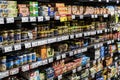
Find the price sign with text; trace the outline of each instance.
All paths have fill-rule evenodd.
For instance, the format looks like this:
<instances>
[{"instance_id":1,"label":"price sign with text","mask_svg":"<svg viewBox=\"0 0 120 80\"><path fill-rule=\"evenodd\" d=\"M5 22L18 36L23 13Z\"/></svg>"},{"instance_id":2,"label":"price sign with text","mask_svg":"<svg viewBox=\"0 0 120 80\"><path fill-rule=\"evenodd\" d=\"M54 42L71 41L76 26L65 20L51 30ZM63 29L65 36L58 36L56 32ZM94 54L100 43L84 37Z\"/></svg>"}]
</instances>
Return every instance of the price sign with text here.
<instances>
[{"instance_id":1,"label":"price sign with text","mask_svg":"<svg viewBox=\"0 0 120 80\"><path fill-rule=\"evenodd\" d=\"M4 24L4 18L0 18L0 24Z\"/></svg>"},{"instance_id":2,"label":"price sign with text","mask_svg":"<svg viewBox=\"0 0 120 80\"><path fill-rule=\"evenodd\" d=\"M42 22L44 20L43 16L38 16L38 22Z\"/></svg>"},{"instance_id":3,"label":"price sign with text","mask_svg":"<svg viewBox=\"0 0 120 80\"><path fill-rule=\"evenodd\" d=\"M5 48L4 46L4 51L7 52L11 52L12 50L12 46L6 46Z\"/></svg>"},{"instance_id":4,"label":"price sign with text","mask_svg":"<svg viewBox=\"0 0 120 80\"><path fill-rule=\"evenodd\" d=\"M25 48L31 48L31 44L32 43L29 42L25 43Z\"/></svg>"},{"instance_id":5,"label":"price sign with text","mask_svg":"<svg viewBox=\"0 0 120 80\"><path fill-rule=\"evenodd\" d=\"M6 18L6 22L9 23L14 23L14 18L12 17L10 18Z\"/></svg>"},{"instance_id":6,"label":"price sign with text","mask_svg":"<svg viewBox=\"0 0 120 80\"><path fill-rule=\"evenodd\" d=\"M21 68L22 71L24 72L29 70L29 64L25 65L24 64Z\"/></svg>"},{"instance_id":7,"label":"price sign with text","mask_svg":"<svg viewBox=\"0 0 120 80\"><path fill-rule=\"evenodd\" d=\"M22 22L29 22L29 18L27 17L22 17Z\"/></svg>"},{"instance_id":8,"label":"price sign with text","mask_svg":"<svg viewBox=\"0 0 120 80\"><path fill-rule=\"evenodd\" d=\"M36 22L36 17L30 17L30 22Z\"/></svg>"},{"instance_id":9,"label":"price sign with text","mask_svg":"<svg viewBox=\"0 0 120 80\"><path fill-rule=\"evenodd\" d=\"M10 75L14 75L19 73L19 68L15 68L10 70Z\"/></svg>"},{"instance_id":10,"label":"price sign with text","mask_svg":"<svg viewBox=\"0 0 120 80\"><path fill-rule=\"evenodd\" d=\"M21 50L21 44L15 44L14 47L15 50Z\"/></svg>"}]
</instances>

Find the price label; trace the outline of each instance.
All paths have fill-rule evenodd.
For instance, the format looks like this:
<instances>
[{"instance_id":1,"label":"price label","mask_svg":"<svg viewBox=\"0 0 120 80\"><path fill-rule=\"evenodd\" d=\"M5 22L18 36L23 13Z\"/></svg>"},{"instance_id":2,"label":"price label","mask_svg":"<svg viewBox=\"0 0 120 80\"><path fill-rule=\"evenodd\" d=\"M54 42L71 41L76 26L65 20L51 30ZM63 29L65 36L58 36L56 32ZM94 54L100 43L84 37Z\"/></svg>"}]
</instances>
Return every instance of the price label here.
<instances>
[{"instance_id":1,"label":"price label","mask_svg":"<svg viewBox=\"0 0 120 80\"><path fill-rule=\"evenodd\" d=\"M114 40L112 40L112 43L114 43Z\"/></svg>"},{"instance_id":2,"label":"price label","mask_svg":"<svg viewBox=\"0 0 120 80\"><path fill-rule=\"evenodd\" d=\"M29 70L29 65L27 64L28 65L23 65L21 68L23 72L24 72Z\"/></svg>"},{"instance_id":3,"label":"price label","mask_svg":"<svg viewBox=\"0 0 120 80\"><path fill-rule=\"evenodd\" d=\"M43 65L44 65L48 64L48 60L46 59L47 60L43 60Z\"/></svg>"},{"instance_id":4,"label":"price label","mask_svg":"<svg viewBox=\"0 0 120 80\"><path fill-rule=\"evenodd\" d=\"M119 0L117 0L116 3L119 4Z\"/></svg>"},{"instance_id":5,"label":"price label","mask_svg":"<svg viewBox=\"0 0 120 80\"><path fill-rule=\"evenodd\" d=\"M58 42L62 41L62 37L60 35L57 39Z\"/></svg>"},{"instance_id":6,"label":"price label","mask_svg":"<svg viewBox=\"0 0 120 80\"><path fill-rule=\"evenodd\" d=\"M94 15L91 15L91 18L95 18Z\"/></svg>"},{"instance_id":7,"label":"price label","mask_svg":"<svg viewBox=\"0 0 120 80\"><path fill-rule=\"evenodd\" d=\"M59 75L58 78L58 80L61 80L62 79L62 75Z\"/></svg>"},{"instance_id":8,"label":"price label","mask_svg":"<svg viewBox=\"0 0 120 80\"><path fill-rule=\"evenodd\" d=\"M12 50L12 46L6 46L5 48L4 46L4 51L7 52L11 52Z\"/></svg>"},{"instance_id":9,"label":"price label","mask_svg":"<svg viewBox=\"0 0 120 80\"><path fill-rule=\"evenodd\" d=\"M84 36L87 36L87 32L86 33L85 31Z\"/></svg>"},{"instance_id":10,"label":"price label","mask_svg":"<svg viewBox=\"0 0 120 80\"><path fill-rule=\"evenodd\" d=\"M60 20L60 16L55 16L55 20Z\"/></svg>"},{"instance_id":11,"label":"price label","mask_svg":"<svg viewBox=\"0 0 120 80\"><path fill-rule=\"evenodd\" d=\"M15 50L21 50L21 44L15 44L14 47Z\"/></svg>"},{"instance_id":12,"label":"price label","mask_svg":"<svg viewBox=\"0 0 120 80\"><path fill-rule=\"evenodd\" d=\"M50 16L45 16L45 20L48 21L50 20Z\"/></svg>"},{"instance_id":13,"label":"price label","mask_svg":"<svg viewBox=\"0 0 120 80\"><path fill-rule=\"evenodd\" d=\"M82 67L80 65L77 69L77 71L83 70L82 69Z\"/></svg>"},{"instance_id":14,"label":"price label","mask_svg":"<svg viewBox=\"0 0 120 80\"><path fill-rule=\"evenodd\" d=\"M77 54L77 51L75 49L74 54Z\"/></svg>"},{"instance_id":15,"label":"price label","mask_svg":"<svg viewBox=\"0 0 120 80\"><path fill-rule=\"evenodd\" d=\"M101 0L98 0L98 2L101 2Z\"/></svg>"},{"instance_id":16,"label":"price label","mask_svg":"<svg viewBox=\"0 0 120 80\"><path fill-rule=\"evenodd\" d=\"M6 72L0 72L0 79L4 78L9 76L9 71L4 71Z\"/></svg>"},{"instance_id":17,"label":"price label","mask_svg":"<svg viewBox=\"0 0 120 80\"><path fill-rule=\"evenodd\" d=\"M94 0L90 0L88 1L92 1Z\"/></svg>"},{"instance_id":18,"label":"price label","mask_svg":"<svg viewBox=\"0 0 120 80\"><path fill-rule=\"evenodd\" d=\"M66 54L62 54L62 59L66 58Z\"/></svg>"},{"instance_id":19,"label":"price label","mask_svg":"<svg viewBox=\"0 0 120 80\"><path fill-rule=\"evenodd\" d=\"M25 48L31 48L31 44L32 43L29 42L25 43Z\"/></svg>"},{"instance_id":20,"label":"price label","mask_svg":"<svg viewBox=\"0 0 120 80\"><path fill-rule=\"evenodd\" d=\"M19 68L15 68L10 70L10 75L14 75L19 73Z\"/></svg>"},{"instance_id":21,"label":"price label","mask_svg":"<svg viewBox=\"0 0 120 80\"><path fill-rule=\"evenodd\" d=\"M104 18L107 18L108 16L108 14L104 14Z\"/></svg>"},{"instance_id":22,"label":"price label","mask_svg":"<svg viewBox=\"0 0 120 80\"><path fill-rule=\"evenodd\" d=\"M59 55L55 57L57 58L55 59L60 60L61 59L61 55Z\"/></svg>"},{"instance_id":23,"label":"price label","mask_svg":"<svg viewBox=\"0 0 120 80\"><path fill-rule=\"evenodd\" d=\"M32 47L34 47L38 46L38 42L37 41L33 41L35 42L32 42Z\"/></svg>"},{"instance_id":24,"label":"price label","mask_svg":"<svg viewBox=\"0 0 120 80\"><path fill-rule=\"evenodd\" d=\"M98 15L95 15L95 18L98 18Z\"/></svg>"},{"instance_id":25,"label":"price label","mask_svg":"<svg viewBox=\"0 0 120 80\"><path fill-rule=\"evenodd\" d=\"M74 39L74 35L70 35L70 39Z\"/></svg>"},{"instance_id":26,"label":"price label","mask_svg":"<svg viewBox=\"0 0 120 80\"><path fill-rule=\"evenodd\" d=\"M107 4L109 1L110 0L106 0Z\"/></svg>"},{"instance_id":27,"label":"price label","mask_svg":"<svg viewBox=\"0 0 120 80\"><path fill-rule=\"evenodd\" d=\"M90 63L87 63L86 67L90 67Z\"/></svg>"},{"instance_id":28,"label":"price label","mask_svg":"<svg viewBox=\"0 0 120 80\"><path fill-rule=\"evenodd\" d=\"M49 40L48 38L48 43L52 43L56 42L56 38L50 38Z\"/></svg>"},{"instance_id":29,"label":"price label","mask_svg":"<svg viewBox=\"0 0 120 80\"><path fill-rule=\"evenodd\" d=\"M62 40L68 40L69 39L69 35L65 36L62 36Z\"/></svg>"},{"instance_id":30,"label":"price label","mask_svg":"<svg viewBox=\"0 0 120 80\"><path fill-rule=\"evenodd\" d=\"M102 60L104 60L104 57L102 57Z\"/></svg>"},{"instance_id":31,"label":"price label","mask_svg":"<svg viewBox=\"0 0 120 80\"><path fill-rule=\"evenodd\" d=\"M38 63L36 61L34 64L33 62L30 66L30 69L33 69L38 67Z\"/></svg>"},{"instance_id":32,"label":"price label","mask_svg":"<svg viewBox=\"0 0 120 80\"><path fill-rule=\"evenodd\" d=\"M9 23L14 23L14 18L13 17L11 18L6 18L8 24Z\"/></svg>"},{"instance_id":33,"label":"price label","mask_svg":"<svg viewBox=\"0 0 120 80\"><path fill-rule=\"evenodd\" d=\"M76 52L81 53L82 52L81 49L77 49L79 50Z\"/></svg>"},{"instance_id":34,"label":"price label","mask_svg":"<svg viewBox=\"0 0 120 80\"><path fill-rule=\"evenodd\" d=\"M44 20L43 16L38 16L38 22L42 22Z\"/></svg>"},{"instance_id":35,"label":"price label","mask_svg":"<svg viewBox=\"0 0 120 80\"><path fill-rule=\"evenodd\" d=\"M39 40L38 42L38 46L47 44L47 39L43 40Z\"/></svg>"},{"instance_id":36,"label":"price label","mask_svg":"<svg viewBox=\"0 0 120 80\"><path fill-rule=\"evenodd\" d=\"M72 15L72 19L75 19L75 15Z\"/></svg>"},{"instance_id":37,"label":"price label","mask_svg":"<svg viewBox=\"0 0 120 80\"><path fill-rule=\"evenodd\" d=\"M4 18L0 18L0 24L4 24Z\"/></svg>"},{"instance_id":38,"label":"price label","mask_svg":"<svg viewBox=\"0 0 120 80\"><path fill-rule=\"evenodd\" d=\"M38 66L44 65L43 64L43 62L41 61L39 61L37 62Z\"/></svg>"},{"instance_id":39,"label":"price label","mask_svg":"<svg viewBox=\"0 0 120 80\"><path fill-rule=\"evenodd\" d=\"M80 15L80 19L83 19L84 17L84 15Z\"/></svg>"},{"instance_id":40,"label":"price label","mask_svg":"<svg viewBox=\"0 0 120 80\"><path fill-rule=\"evenodd\" d=\"M70 51L69 54L69 56L73 56L73 51Z\"/></svg>"},{"instance_id":41,"label":"price label","mask_svg":"<svg viewBox=\"0 0 120 80\"><path fill-rule=\"evenodd\" d=\"M30 22L36 22L36 17L30 17Z\"/></svg>"},{"instance_id":42,"label":"price label","mask_svg":"<svg viewBox=\"0 0 120 80\"><path fill-rule=\"evenodd\" d=\"M29 21L28 17L22 17L22 22L29 22Z\"/></svg>"},{"instance_id":43,"label":"price label","mask_svg":"<svg viewBox=\"0 0 120 80\"><path fill-rule=\"evenodd\" d=\"M73 69L72 72L75 73L76 73L76 69Z\"/></svg>"},{"instance_id":44,"label":"price label","mask_svg":"<svg viewBox=\"0 0 120 80\"><path fill-rule=\"evenodd\" d=\"M53 62L53 58L50 58L48 59L50 64L51 63Z\"/></svg>"}]
</instances>

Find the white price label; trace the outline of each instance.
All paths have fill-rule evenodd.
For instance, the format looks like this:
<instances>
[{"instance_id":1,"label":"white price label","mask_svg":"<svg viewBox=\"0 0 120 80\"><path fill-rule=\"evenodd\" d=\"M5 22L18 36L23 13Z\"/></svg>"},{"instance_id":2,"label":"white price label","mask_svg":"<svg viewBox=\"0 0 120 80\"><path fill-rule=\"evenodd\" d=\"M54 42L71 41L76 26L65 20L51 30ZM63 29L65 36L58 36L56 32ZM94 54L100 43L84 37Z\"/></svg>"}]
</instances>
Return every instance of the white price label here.
<instances>
[{"instance_id":1,"label":"white price label","mask_svg":"<svg viewBox=\"0 0 120 80\"><path fill-rule=\"evenodd\" d=\"M62 54L62 59L66 58L66 54Z\"/></svg>"},{"instance_id":2,"label":"white price label","mask_svg":"<svg viewBox=\"0 0 120 80\"><path fill-rule=\"evenodd\" d=\"M44 65L48 64L48 60L46 59L47 60L43 60L43 65Z\"/></svg>"},{"instance_id":3,"label":"white price label","mask_svg":"<svg viewBox=\"0 0 120 80\"><path fill-rule=\"evenodd\" d=\"M12 46L6 46L5 48L4 46L4 51L7 52L11 52L12 50Z\"/></svg>"},{"instance_id":4,"label":"white price label","mask_svg":"<svg viewBox=\"0 0 120 80\"><path fill-rule=\"evenodd\" d=\"M55 20L60 20L60 16L55 16Z\"/></svg>"},{"instance_id":5,"label":"white price label","mask_svg":"<svg viewBox=\"0 0 120 80\"><path fill-rule=\"evenodd\" d=\"M73 69L72 72L75 73L76 73L76 69Z\"/></svg>"},{"instance_id":6,"label":"white price label","mask_svg":"<svg viewBox=\"0 0 120 80\"><path fill-rule=\"evenodd\" d=\"M119 4L119 0L117 0L116 3Z\"/></svg>"},{"instance_id":7,"label":"white price label","mask_svg":"<svg viewBox=\"0 0 120 80\"><path fill-rule=\"evenodd\" d=\"M86 33L85 31L84 36L87 36L87 32Z\"/></svg>"},{"instance_id":8,"label":"white price label","mask_svg":"<svg viewBox=\"0 0 120 80\"><path fill-rule=\"evenodd\" d=\"M68 40L69 39L69 35L65 36L62 36L62 40Z\"/></svg>"},{"instance_id":9,"label":"white price label","mask_svg":"<svg viewBox=\"0 0 120 80\"><path fill-rule=\"evenodd\" d=\"M29 22L29 21L28 17L22 17L22 22Z\"/></svg>"},{"instance_id":10,"label":"white price label","mask_svg":"<svg viewBox=\"0 0 120 80\"><path fill-rule=\"evenodd\" d=\"M25 43L25 48L31 48L31 44L32 43L29 42Z\"/></svg>"},{"instance_id":11,"label":"white price label","mask_svg":"<svg viewBox=\"0 0 120 80\"><path fill-rule=\"evenodd\" d=\"M94 0L90 0L88 1L92 1Z\"/></svg>"},{"instance_id":12,"label":"white price label","mask_svg":"<svg viewBox=\"0 0 120 80\"><path fill-rule=\"evenodd\" d=\"M49 40L48 38L48 43L52 43L56 42L56 38L50 38Z\"/></svg>"},{"instance_id":13,"label":"white price label","mask_svg":"<svg viewBox=\"0 0 120 80\"><path fill-rule=\"evenodd\" d=\"M77 71L83 70L82 69L82 67L80 65L77 69Z\"/></svg>"},{"instance_id":14,"label":"white price label","mask_svg":"<svg viewBox=\"0 0 120 80\"><path fill-rule=\"evenodd\" d=\"M83 19L84 17L84 15L80 15L80 19Z\"/></svg>"},{"instance_id":15,"label":"white price label","mask_svg":"<svg viewBox=\"0 0 120 80\"><path fill-rule=\"evenodd\" d=\"M97 47L97 45L94 45L95 50Z\"/></svg>"},{"instance_id":16,"label":"white price label","mask_svg":"<svg viewBox=\"0 0 120 80\"><path fill-rule=\"evenodd\" d=\"M70 35L70 39L74 39L74 35Z\"/></svg>"},{"instance_id":17,"label":"white price label","mask_svg":"<svg viewBox=\"0 0 120 80\"><path fill-rule=\"evenodd\" d=\"M35 62L30 65L30 69L33 69L38 67L38 63L36 62Z\"/></svg>"},{"instance_id":18,"label":"white price label","mask_svg":"<svg viewBox=\"0 0 120 80\"><path fill-rule=\"evenodd\" d=\"M108 14L104 14L104 18L107 18L108 16Z\"/></svg>"},{"instance_id":19,"label":"white price label","mask_svg":"<svg viewBox=\"0 0 120 80\"><path fill-rule=\"evenodd\" d=\"M90 63L87 63L86 67L90 67Z\"/></svg>"},{"instance_id":20,"label":"white price label","mask_svg":"<svg viewBox=\"0 0 120 80\"><path fill-rule=\"evenodd\" d=\"M95 16L93 15L91 15L91 18L95 18Z\"/></svg>"},{"instance_id":21,"label":"white price label","mask_svg":"<svg viewBox=\"0 0 120 80\"><path fill-rule=\"evenodd\" d=\"M4 71L6 72L0 72L0 79L4 78L9 76L9 71Z\"/></svg>"},{"instance_id":22,"label":"white price label","mask_svg":"<svg viewBox=\"0 0 120 80\"><path fill-rule=\"evenodd\" d=\"M98 0L98 2L101 2L101 0Z\"/></svg>"},{"instance_id":23,"label":"white price label","mask_svg":"<svg viewBox=\"0 0 120 80\"><path fill-rule=\"evenodd\" d=\"M58 80L61 80L62 79L62 75L59 75L58 78Z\"/></svg>"},{"instance_id":24,"label":"white price label","mask_svg":"<svg viewBox=\"0 0 120 80\"><path fill-rule=\"evenodd\" d=\"M39 40L38 42L38 46L47 44L47 39L45 40Z\"/></svg>"},{"instance_id":25,"label":"white price label","mask_svg":"<svg viewBox=\"0 0 120 80\"><path fill-rule=\"evenodd\" d=\"M75 15L72 15L72 19L75 19Z\"/></svg>"},{"instance_id":26,"label":"white price label","mask_svg":"<svg viewBox=\"0 0 120 80\"><path fill-rule=\"evenodd\" d=\"M106 0L107 4L109 1L110 0Z\"/></svg>"},{"instance_id":27,"label":"white price label","mask_svg":"<svg viewBox=\"0 0 120 80\"><path fill-rule=\"evenodd\" d=\"M69 54L69 56L73 56L73 51L70 51Z\"/></svg>"},{"instance_id":28,"label":"white price label","mask_svg":"<svg viewBox=\"0 0 120 80\"><path fill-rule=\"evenodd\" d=\"M81 49L78 49L77 52L80 53L82 52Z\"/></svg>"},{"instance_id":29,"label":"white price label","mask_svg":"<svg viewBox=\"0 0 120 80\"><path fill-rule=\"evenodd\" d=\"M13 17L11 18L6 18L8 24L9 23L14 23L14 18Z\"/></svg>"},{"instance_id":30,"label":"white price label","mask_svg":"<svg viewBox=\"0 0 120 80\"><path fill-rule=\"evenodd\" d=\"M76 51L75 49L74 54L77 54L77 50Z\"/></svg>"},{"instance_id":31,"label":"white price label","mask_svg":"<svg viewBox=\"0 0 120 80\"><path fill-rule=\"evenodd\" d=\"M53 58L50 58L48 59L50 64L51 63L53 62Z\"/></svg>"},{"instance_id":32,"label":"white price label","mask_svg":"<svg viewBox=\"0 0 120 80\"><path fill-rule=\"evenodd\" d=\"M102 60L104 60L104 57L102 57Z\"/></svg>"},{"instance_id":33,"label":"white price label","mask_svg":"<svg viewBox=\"0 0 120 80\"><path fill-rule=\"evenodd\" d=\"M14 75L19 73L19 68L15 68L10 70L10 75Z\"/></svg>"},{"instance_id":34,"label":"white price label","mask_svg":"<svg viewBox=\"0 0 120 80\"><path fill-rule=\"evenodd\" d=\"M60 60L61 59L61 55L59 55L55 57L57 58L55 59Z\"/></svg>"},{"instance_id":35,"label":"white price label","mask_svg":"<svg viewBox=\"0 0 120 80\"><path fill-rule=\"evenodd\" d=\"M14 47L15 50L21 50L21 44L15 44Z\"/></svg>"},{"instance_id":36,"label":"white price label","mask_svg":"<svg viewBox=\"0 0 120 80\"><path fill-rule=\"evenodd\" d=\"M48 21L50 20L50 16L45 16L45 20Z\"/></svg>"},{"instance_id":37,"label":"white price label","mask_svg":"<svg viewBox=\"0 0 120 80\"><path fill-rule=\"evenodd\" d=\"M36 17L30 17L30 22L36 22Z\"/></svg>"},{"instance_id":38,"label":"white price label","mask_svg":"<svg viewBox=\"0 0 120 80\"><path fill-rule=\"evenodd\" d=\"M44 65L43 64L43 62L41 61L39 61L37 62L38 66Z\"/></svg>"},{"instance_id":39,"label":"white price label","mask_svg":"<svg viewBox=\"0 0 120 80\"><path fill-rule=\"evenodd\" d=\"M42 22L44 20L43 16L38 16L38 22Z\"/></svg>"},{"instance_id":40,"label":"white price label","mask_svg":"<svg viewBox=\"0 0 120 80\"><path fill-rule=\"evenodd\" d=\"M59 36L57 39L58 43L60 41L62 41L62 36Z\"/></svg>"},{"instance_id":41,"label":"white price label","mask_svg":"<svg viewBox=\"0 0 120 80\"><path fill-rule=\"evenodd\" d=\"M98 15L95 15L95 18L98 18Z\"/></svg>"},{"instance_id":42,"label":"white price label","mask_svg":"<svg viewBox=\"0 0 120 80\"><path fill-rule=\"evenodd\" d=\"M29 69L29 64L25 65L24 64L21 68L23 72L30 70Z\"/></svg>"},{"instance_id":43,"label":"white price label","mask_svg":"<svg viewBox=\"0 0 120 80\"><path fill-rule=\"evenodd\" d=\"M0 24L4 24L4 18L0 18Z\"/></svg>"},{"instance_id":44,"label":"white price label","mask_svg":"<svg viewBox=\"0 0 120 80\"><path fill-rule=\"evenodd\" d=\"M37 41L33 41L35 42L32 42L32 47L34 47L38 46L38 42Z\"/></svg>"}]
</instances>

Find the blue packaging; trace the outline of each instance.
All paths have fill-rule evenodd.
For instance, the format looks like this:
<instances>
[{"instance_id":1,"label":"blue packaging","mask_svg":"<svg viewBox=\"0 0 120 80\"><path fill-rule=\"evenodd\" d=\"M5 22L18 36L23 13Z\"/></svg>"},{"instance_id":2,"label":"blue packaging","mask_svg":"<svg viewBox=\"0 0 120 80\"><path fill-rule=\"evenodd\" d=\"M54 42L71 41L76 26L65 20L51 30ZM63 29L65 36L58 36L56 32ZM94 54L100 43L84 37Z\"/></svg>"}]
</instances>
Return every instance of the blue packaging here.
<instances>
[{"instance_id":1,"label":"blue packaging","mask_svg":"<svg viewBox=\"0 0 120 80\"><path fill-rule=\"evenodd\" d=\"M13 60L14 59L8 59L7 64L7 68L9 69L13 68L13 63L14 65Z\"/></svg>"}]
</instances>

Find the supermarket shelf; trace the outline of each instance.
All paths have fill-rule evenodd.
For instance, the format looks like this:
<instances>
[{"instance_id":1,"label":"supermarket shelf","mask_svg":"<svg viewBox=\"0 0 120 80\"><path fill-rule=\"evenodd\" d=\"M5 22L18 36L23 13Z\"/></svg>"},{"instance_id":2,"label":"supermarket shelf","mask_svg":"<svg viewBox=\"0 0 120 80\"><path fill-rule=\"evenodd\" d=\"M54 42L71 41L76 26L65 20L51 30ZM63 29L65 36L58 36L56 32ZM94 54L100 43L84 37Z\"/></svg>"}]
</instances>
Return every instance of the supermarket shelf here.
<instances>
[{"instance_id":1,"label":"supermarket shelf","mask_svg":"<svg viewBox=\"0 0 120 80\"><path fill-rule=\"evenodd\" d=\"M110 32L108 31L112 30L116 31L118 29L114 27L115 28L107 29L99 30L95 30L83 32L71 34L68 34L59 36L48 38L40 39L32 41L25 42L19 43L15 43L17 44L4 46L1 47L2 53L12 52L13 51L22 50L22 46L24 46L26 50L27 49L33 47L41 46L42 45L49 44L53 43L67 40L77 38L88 36L90 36L98 34L102 34L104 32Z\"/></svg>"},{"instance_id":2,"label":"supermarket shelf","mask_svg":"<svg viewBox=\"0 0 120 80\"><path fill-rule=\"evenodd\" d=\"M69 56L75 56L73 55L78 54L82 52L86 52L88 48L95 46L99 47L103 45L103 44L108 42L109 41L113 42L111 41L113 40L110 40L106 41L98 43L93 44L86 47L81 48L71 51L66 52L61 54L62 55L58 55L45 59L44 60L35 62L21 66L17 68L14 68L10 70L8 70L4 72L0 72L0 79L7 77L10 75L14 75L19 73L19 71L23 71L24 72L29 70L32 69L42 66L46 65L53 62L57 60L63 59ZM91 62L94 63L98 61L103 60L104 60L104 56L103 58L97 59ZM90 61L89 64L88 62L86 66L89 67L90 67ZM80 68L79 66L78 68Z\"/></svg>"},{"instance_id":3,"label":"supermarket shelf","mask_svg":"<svg viewBox=\"0 0 120 80\"><path fill-rule=\"evenodd\" d=\"M0 24L5 24L14 23L16 21L22 21L22 23L31 22L43 22L53 20L60 20L60 16L40 16L36 17L12 17L2 18L1 16L0 20ZM95 15L91 15L87 14L89 15L70 15L72 19L77 19L75 18L79 19L83 19L84 17L97 18L100 16L103 16L105 18L109 18L107 17L111 15L109 14L101 14Z\"/></svg>"}]
</instances>

